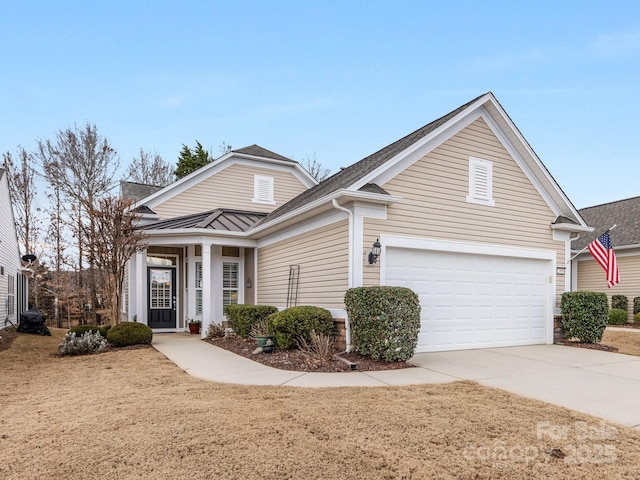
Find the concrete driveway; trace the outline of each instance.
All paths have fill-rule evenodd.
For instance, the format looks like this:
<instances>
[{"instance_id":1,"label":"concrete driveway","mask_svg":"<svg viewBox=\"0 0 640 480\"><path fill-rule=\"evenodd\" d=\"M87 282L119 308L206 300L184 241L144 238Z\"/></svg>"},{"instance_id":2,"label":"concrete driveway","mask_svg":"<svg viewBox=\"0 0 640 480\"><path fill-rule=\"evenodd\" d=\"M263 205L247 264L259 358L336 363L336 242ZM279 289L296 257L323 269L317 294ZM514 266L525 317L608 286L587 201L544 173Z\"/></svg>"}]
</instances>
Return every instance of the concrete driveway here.
<instances>
[{"instance_id":1,"label":"concrete driveway","mask_svg":"<svg viewBox=\"0 0 640 480\"><path fill-rule=\"evenodd\" d=\"M473 380L487 386L494 387L596 416L640 430L640 409L637 402L640 397L640 357L579 348L554 345L526 346L416 354L409 362L421 368L458 379Z\"/></svg>"}]
</instances>

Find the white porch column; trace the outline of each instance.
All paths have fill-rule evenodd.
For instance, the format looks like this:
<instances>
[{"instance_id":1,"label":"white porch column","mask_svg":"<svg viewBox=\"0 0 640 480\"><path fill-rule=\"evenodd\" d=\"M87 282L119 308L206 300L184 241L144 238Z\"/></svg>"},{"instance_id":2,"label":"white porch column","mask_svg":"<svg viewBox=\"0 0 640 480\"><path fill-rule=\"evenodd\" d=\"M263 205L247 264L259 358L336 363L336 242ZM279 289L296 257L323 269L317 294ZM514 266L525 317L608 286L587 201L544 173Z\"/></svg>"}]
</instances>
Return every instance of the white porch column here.
<instances>
[{"instance_id":1,"label":"white porch column","mask_svg":"<svg viewBox=\"0 0 640 480\"><path fill-rule=\"evenodd\" d=\"M185 278L186 290L186 313L185 326L186 324L186 320L196 318L195 280L196 263L195 256L195 244L191 244L187 246L187 272L188 278Z\"/></svg>"},{"instance_id":2,"label":"white porch column","mask_svg":"<svg viewBox=\"0 0 640 480\"><path fill-rule=\"evenodd\" d=\"M147 315L147 300L148 296L147 287L147 250L145 249L135 254L135 273L134 277L135 285L134 292L130 297L130 302L133 306L131 317L136 316L138 322L146 325L148 324Z\"/></svg>"},{"instance_id":3,"label":"white porch column","mask_svg":"<svg viewBox=\"0 0 640 480\"><path fill-rule=\"evenodd\" d=\"M202 316L201 335L204 339L209 326L213 320L213 305L211 291L212 293L212 273L211 250L211 244L202 242Z\"/></svg>"}]
</instances>

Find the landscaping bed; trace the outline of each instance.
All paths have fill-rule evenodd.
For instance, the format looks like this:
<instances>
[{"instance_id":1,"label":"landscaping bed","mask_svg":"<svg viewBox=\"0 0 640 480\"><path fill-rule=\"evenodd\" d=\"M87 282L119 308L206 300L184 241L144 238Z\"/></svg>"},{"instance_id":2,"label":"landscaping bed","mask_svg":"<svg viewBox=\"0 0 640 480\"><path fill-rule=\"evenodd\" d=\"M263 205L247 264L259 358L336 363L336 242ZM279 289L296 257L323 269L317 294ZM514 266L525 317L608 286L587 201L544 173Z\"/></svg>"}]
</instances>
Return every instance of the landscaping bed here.
<instances>
[{"instance_id":1,"label":"landscaping bed","mask_svg":"<svg viewBox=\"0 0 640 480\"><path fill-rule=\"evenodd\" d=\"M286 370L309 372L346 372L354 370L347 363L333 358L325 362L310 357L300 350L282 350L276 347L272 353L263 353L255 354L251 353L256 349L256 341L250 338L245 339L238 336L230 336L224 338L206 339L209 343L255 361L271 367ZM356 371L375 371L408 368L414 367L406 362L394 362L378 361L353 353L342 353L340 357L356 364Z\"/></svg>"}]
</instances>

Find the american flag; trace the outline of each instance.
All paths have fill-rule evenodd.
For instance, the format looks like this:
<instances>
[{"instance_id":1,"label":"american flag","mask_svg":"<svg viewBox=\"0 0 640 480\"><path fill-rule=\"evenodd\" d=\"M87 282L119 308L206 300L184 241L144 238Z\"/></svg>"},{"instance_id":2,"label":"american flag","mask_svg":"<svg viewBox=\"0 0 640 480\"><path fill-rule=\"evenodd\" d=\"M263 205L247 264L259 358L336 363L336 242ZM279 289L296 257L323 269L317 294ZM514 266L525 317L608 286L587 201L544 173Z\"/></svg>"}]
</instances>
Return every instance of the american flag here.
<instances>
[{"instance_id":1,"label":"american flag","mask_svg":"<svg viewBox=\"0 0 640 480\"><path fill-rule=\"evenodd\" d=\"M609 289L620 281L618 268L615 255L608 230L588 245L588 249L597 262L602 266L606 273L606 277Z\"/></svg>"}]
</instances>

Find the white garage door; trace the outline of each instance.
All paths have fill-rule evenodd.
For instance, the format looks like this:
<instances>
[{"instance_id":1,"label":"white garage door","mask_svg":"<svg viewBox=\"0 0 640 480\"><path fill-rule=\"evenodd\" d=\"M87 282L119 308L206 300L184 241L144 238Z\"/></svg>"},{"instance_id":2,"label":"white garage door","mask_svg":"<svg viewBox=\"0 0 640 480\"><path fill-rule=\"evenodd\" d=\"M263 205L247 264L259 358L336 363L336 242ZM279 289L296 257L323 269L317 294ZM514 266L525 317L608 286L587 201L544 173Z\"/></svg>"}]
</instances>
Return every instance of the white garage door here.
<instances>
[{"instance_id":1,"label":"white garage door","mask_svg":"<svg viewBox=\"0 0 640 480\"><path fill-rule=\"evenodd\" d=\"M387 247L386 252L386 284L409 287L419 295L421 306L421 327L416 352L424 352L546 343L549 313L549 276L551 272L551 262L547 260L445 252Z\"/></svg>"}]
</instances>

